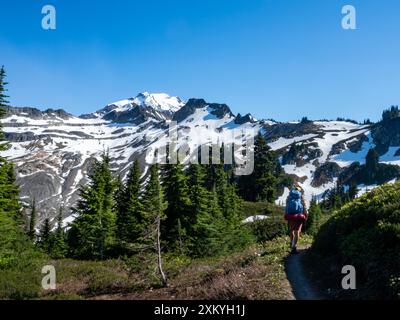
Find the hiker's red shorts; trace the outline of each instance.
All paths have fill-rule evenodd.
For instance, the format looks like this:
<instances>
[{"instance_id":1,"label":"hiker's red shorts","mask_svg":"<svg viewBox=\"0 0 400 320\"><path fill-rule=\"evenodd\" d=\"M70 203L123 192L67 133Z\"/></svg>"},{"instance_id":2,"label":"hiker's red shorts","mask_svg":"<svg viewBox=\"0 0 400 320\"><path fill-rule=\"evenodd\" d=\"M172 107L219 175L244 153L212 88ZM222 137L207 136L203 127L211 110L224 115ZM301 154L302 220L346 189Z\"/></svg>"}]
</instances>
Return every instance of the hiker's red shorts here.
<instances>
[{"instance_id":1,"label":"hiker's red shorts","mask_svg":"<svg viewBox=\"0 0 400 320\"><path fill-rule=\"evenodd\" d=\"M305 214L285 214L284 218L289 222L289 224L290 230L294 230L299 231L302 226L306 219L306 218Z\"/></svg>"},{"instance_id":2,"label":"hiker's red shorts","mask_svg":"<svg viewBox=\"0 0 400 320\"><path fill-rule=\"evenodd\" d=\"M305 214L301 213L303 214L285 214L284 218L286 219L284 220L291 221L291 220L298 221L303 221L303 223L306 219L306 218Z\"/></svg>"}]
</instances>

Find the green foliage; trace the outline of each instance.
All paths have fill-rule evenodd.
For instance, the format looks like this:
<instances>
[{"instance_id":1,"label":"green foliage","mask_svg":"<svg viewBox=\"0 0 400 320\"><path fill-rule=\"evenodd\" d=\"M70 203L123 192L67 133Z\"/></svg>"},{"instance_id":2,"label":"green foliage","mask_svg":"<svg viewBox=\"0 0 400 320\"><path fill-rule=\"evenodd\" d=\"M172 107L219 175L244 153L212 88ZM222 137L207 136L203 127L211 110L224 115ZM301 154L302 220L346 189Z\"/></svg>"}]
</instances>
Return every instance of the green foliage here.
<instances>
[{"instance_id":1,"label":"green foliage","mask_svg":"<svg viewBox=\"0 0 400 320\"><path fill-rule=\"evenodd\" d=\"M310 204L308 212L308 219L306 223L307 229L306 227L306 232L311 235L316 235L320 227L322 220L322 211L319 205L316 201L314 197L310 203Z\"/></svg>"},{"instance_id":2,"label":"green foliage","mask_svg":"<svg viewBox=\"0 0 400 320\"><path fill-rule=\"evenodd\" d=\"M3 65L0 70L0 119L3 118L6 113L6 112L5 108L7 108L9 102L7 101L8 95L6 95L7 90L6 88L7 82L5 82L6 73ZM8 144L6 143L1 143L4 139L4 135L1 129L2 127L1 123L0 122L0 151L6 150L8 148ZM0 159L1 161L1 156Z\"/></svg>"},{"instance_id":3,"label":"green foliage","mask_svg":"<svg viewBox=\"0 0 400 320\"><path fill-rule=\"evenodd\" d=\"M163 185L165 194L165 198L168 204L166 211L166 218L163 224L163 237L168 243L171 248L178 248L182 253L186 250L189 243L190 239L186 238L187 230L191 228L190 221L190 215L191 203L189 195L189 189L187 183L187 178L183 170L183 166L179 163L175 165L169 164L165 166L164 170Z\"/></svg>"},{"instance_id":4,"label":"green foliage","mask_svg":"<svg viewBox=\"0 0 400 320\"><path fill-rule=\"evenodd\" d=\"M41 254L35 250L28 238L23 231L22 224L21 208L18 201L19 189L15 181L15 177L12 163L8 162L5 158L0 157L0 275L0 299L24 299L37 297L40 290L40 278L41 280L40 266L42 259ZM0 71L0 116L4 116L4 108L7 103L5 93L4 83L5 72L3 67ZM0 142L3 137L0 126ZM4 144L0 144L0 148L4 148Z\"/></svg>"},{"instance_id":5,"label":"green foliage","mask_svg":"<svg viewBox=\"0 0 400 320\"><path fill-rule=\"evenodd\" d=\"M239 191L242 198L248 201L262 201L273 202L275 199L278 181L277 177L280 176L282 170L275 154L267 144L263 136L260 134L255 138L254 153L254 171L249 175L239 177Z\"/></svg>"},{"instance_id":6,"label":"green foliage","mask_svg":"<svg viewBox=\"0 0 400 320\"><path fill-rule=\"evenodd\" d=\"M50 222L48 218L46 218L44 222L40 231L39 237L39 241L38 243L39 245L45 252L50 253L52 243L52 236L51 231Z\"/></svg>"},{"instance_id":7,"label":"green foliage","mask_svg":"<svg viewBox=\"0 0 400 320\"><path fill-rule=\"evenodd\" d=\"M220 228L219 223L222 217L218 202L218 198L214 187L212 192L207 191L205 187L205 169L203 165L195 164L191 164L187 172L188 178L188 182L190 187L189 194L191 202L191 207L189 219L190 225L189 235L191 235L190 248L189 248L192 255L199 256L206 254L214 253L219 246L219 242Z\"/></svg>"},{"instance_id":8,"label":"green foliage","mask_svg":"<svg viewBox=\"0 0 400 320\"><path fill-rule=\"evenodd\" d=\"M400 111L398 107L399 106L392 106L390 109L384 110L382 115L382 119L384 122L387 121L400 117Z\"/></svg>"},{"instance_id":9,"label":"green foliage","mask_svg":"<svg viewBox=\"0 0 400 320\"><path fill-rule=\"evenodd\" d=\"M19 193L19 189L15 182L15 177L14 173L13 164L9 162L2 158L0 158L0 211L9 216L11 216L19 222L17 223L22 223L22 218L20 213L21 209L18 199Z\"/></svg>"},{"instance_id":10,"label":"green foliage","mask_svg":"<svg viewBox=\"0 0 400 320\"><path fill-rule=\"evenodd\" d=\"M141 214L141 204L140 200L141 192L141 188L140 179L141 173L138 160L136 160L130 169L125 186L121 181L117 190L118 193L116 197L117 203L117 218L116 222L117 226L117 233L118 239L122 242L133 243L139 239L142 236L144 227Z\"/></svg>"},{"instance_id":11,"label":"green foliage","mask_svg":"<svg viewBox=\"0 0 400 320\"><path fill-rule=\"evenodd\" d=\"M62 210L61 208L57 218L57 226L54 232L52 230L49 219L45 219L45 220L40 231L38 245L43 251L51 257L55 259L60 259L65 257L67 253L68 249L66 241L66 235L62 227Z\"/></svg>"},{"instance_id":12,"label":"green foliage","mask_svg":"<svg viewBox=\"0 0 400 320\"><path fill-rule=\"evenodd\" d=\"M113 196L115 187L115 181L110 170L109 165L110 160L108 155L104 154L101 161L96 161L93 169L93 173L89 176L90 181L87 186L82 186L80 190L81 198L73 211L77 216L71 226L68 237L72 256L79 258L90 259L104 259L108 250L110 250L115 242L115 215L112 209L114 208L114 200Z\"/></svg>"},{"instance_id":13,"label":"green foliage","mask_svg":"<svg viewBox=\"0 0 400 320\"><path fill-rule=\"evenodd\" d=\"M154 247L155 245L157 235L156 228L157 228L156 223L157 219L164 220L165 218L165 211L168 205L164 198L164 193L160 183L159 176L159 169L158 165L152 165L150 169L150 177L149 181L146 186L143 196L141 213L142 217L143 228L144 232L143 231L142 238L144 243L149 243L150 246Z\"/></svg>"},{"instance_id":14,"label":"green foliage","mask_svg":"<svg viewBox=\"0 0 400 320\"><path fill-rule=\"evenodd\" d=\"M260 243L271 240L277 237L287 235L288 229L287 222L283 220L284 212L284 208L273 203L263 202L248 202L244 201L242 205L242 213L241 215L242 219L246 218L250 216L264 215L269 217L267 219L257 220L251 223L246 224L250 230L256 241Z\"/></svg>"},{"instance_id":15,"label":"green foliage","mask_svg":"<svg viewBox=\"0 0 400 320\"><path fill-rule=\"evenodd\" d=\"M338 211L323 225L318 233L312 250L322 257L333 257L336 263L352 264L356 267L358 280L361 285L357 295L363 297L398 298L400 294L397 287L392 287L392 280L399 277L400 253L400 183L383 185L345 205Z\"/></svg>"},{"instance_id":16,"label":"green foliage","mask_svg":"<svg viewBox=\"0 0 400 320\"><path fill-rule=\"evenodd\" d=\"M284 236L287 234L288 228L287 223L283 220L282 216L278 217L276 216L272 216L269 218L261 220L257 220L249 224L252 234L256 237L257 242L261 243L272 240L278 237Z\"/></svg>"}]
</instances>

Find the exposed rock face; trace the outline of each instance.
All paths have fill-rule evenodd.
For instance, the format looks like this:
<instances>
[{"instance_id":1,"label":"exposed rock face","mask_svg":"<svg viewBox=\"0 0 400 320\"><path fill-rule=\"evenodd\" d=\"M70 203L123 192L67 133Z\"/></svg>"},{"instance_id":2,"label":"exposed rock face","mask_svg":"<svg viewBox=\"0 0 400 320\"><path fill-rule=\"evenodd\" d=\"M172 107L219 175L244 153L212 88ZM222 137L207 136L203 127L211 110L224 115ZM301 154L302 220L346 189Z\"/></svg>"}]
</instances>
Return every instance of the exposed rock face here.
<instances>
[{"instance_id":1,"label":"exposed rock face","mask_svg":"<svg viewBox=\"0 0 400 320\"><path fill-rule=\"evenodd\" d=\"M191 98L193 99L189 99L187 103L179 110L173 115L173 120L179 123L191 115L195 113L196 109L199 109L204 108L208 105L204 99L195 99Z\"/></svg>"},{"instance_id":2,"label":"exposed rock face","mask_svg":"<svg viewBox=\"0 0 400 320\"><path fill-rule=\"evenodd\" d=\"M336 163L332 162L327 162L316 169L313 179L312 184L312 186L317 187L319 187L330 182L333 182L335 177L336 178L339 176L342 171L341 167Z\"/></svg>"},{"instance_id":3,"label":"exposed rock face","mask_svg":"<svg viewBox=\"0 0 400 320\"><path fill-rule=\"evenodd\" d=\"M65 120L69 119L74 116L61 109L53 110L55 109L48 109L44 111L43 112L38 109L30 107L24 107L18 108L12 107L8 107L6 111L8 116L12 116L14 115L19 116L23 116L28 118L37 120L42 119L47 120L56 119L60 119Z\"/></svg>"},{"instance_id":4,"label":"exposed rock face","mask_svg":"<svg viewBox=\"0 0 400 320\"><path fill-rule=\"evenodd\" d=\"M354 153L361 151L364 142L368 142L368 138L365 134L361 134L361 135L355 137L349 140L347 140L339 141L338 143L334 144L330 153L331 156L336 155L341 153L347 149Z\"/></svg>"},{"instance_id":5,"label":"exposed rock face","mask_svg":"<svg viewBox=\"0 0 400 320\"><path fill-rule=\"evenodd\" d=\"M289 149L289 151L285 153L282 157L282 164L285 165L290 164L294 164L299 167L304 166L305 164L322 156L323 154L322 150L318 149L318 143L300 144L293 143Z\"/></svg>"},{"instance_id":6,"label":"exposed rock face","mask_svg":"<svg viewBox=\"0 0 400 320\"><path fill-rule=\"evenodd\" d=\"M236 116L235 121L235 123L238 124L243 124L248 122L250 123L254 123L256 122L253 117L249 114L246 114L246 115L242 117L240 113Z\"/></svg>"},{"instance_id":7,"label":"exposed rock face","mask_svg":"<svg viewBox=\"0 0 400 320\"><path fill-rule=\"evenodd\" d=\"M290 138L294 137L308 134L319 133L319 129L318 125L314 124L313 122L309 122L303 123L278 123L271 127L266 128L267 131L265 135L268 140L272 141L281 137Z\"/></svg>"}]
</instances>

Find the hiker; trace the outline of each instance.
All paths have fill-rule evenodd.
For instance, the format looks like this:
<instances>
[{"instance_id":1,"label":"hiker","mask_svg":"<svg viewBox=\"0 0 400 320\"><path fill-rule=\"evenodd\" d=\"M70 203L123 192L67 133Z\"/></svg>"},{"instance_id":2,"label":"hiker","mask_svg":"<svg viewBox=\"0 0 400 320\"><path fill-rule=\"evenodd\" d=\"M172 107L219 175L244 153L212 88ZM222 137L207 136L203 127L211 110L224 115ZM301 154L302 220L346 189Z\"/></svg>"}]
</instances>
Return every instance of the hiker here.
<instances>
[{"instance_id":1,"label":"hiker","mask_svg":"<svg viewBox=\"0 0 400 320\"><path fill-rule=\"evenodd\" d=\"M297 248L297 243L300 237L303 225L308 218L308 214L304 198L304 191L301 186L296 182L290 192L286 202L285 216L284 218L288 221L290 233L290 238L291 252L294 254L298 253Z\"/></svg>"}]
</instances>

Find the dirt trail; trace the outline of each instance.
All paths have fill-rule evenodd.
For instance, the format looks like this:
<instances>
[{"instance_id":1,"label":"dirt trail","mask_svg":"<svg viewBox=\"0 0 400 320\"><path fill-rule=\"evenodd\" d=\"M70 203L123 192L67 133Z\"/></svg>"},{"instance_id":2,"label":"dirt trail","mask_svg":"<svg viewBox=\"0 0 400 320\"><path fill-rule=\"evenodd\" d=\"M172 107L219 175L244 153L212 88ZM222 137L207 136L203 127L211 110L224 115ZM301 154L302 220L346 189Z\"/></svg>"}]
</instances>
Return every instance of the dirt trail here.
<instances>
[{"instance_id":1,"label":"dirt trail","mask_svg":"<svg viewBox=\"0 0 400 320\"><path fill-rule=\"evenodd\" d=\"M313 288L309 281L307 277L303 266L301 260L308 248L301 248L298 254L292 254L287 257L285 264L285 269L287 277L291 286L294 297L298 300L321 300L322 298L318 292Z\"/></svg>"}]
</instances>

